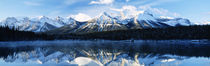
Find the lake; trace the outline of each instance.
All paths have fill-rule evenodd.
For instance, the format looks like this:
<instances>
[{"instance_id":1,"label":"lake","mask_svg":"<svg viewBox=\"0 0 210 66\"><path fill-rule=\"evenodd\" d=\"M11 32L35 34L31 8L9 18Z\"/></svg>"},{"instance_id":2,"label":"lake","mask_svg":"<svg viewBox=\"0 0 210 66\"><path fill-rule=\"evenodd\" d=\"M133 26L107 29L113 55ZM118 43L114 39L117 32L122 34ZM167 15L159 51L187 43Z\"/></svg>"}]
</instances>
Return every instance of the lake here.
<instances>
[{"instance_id":1,"label":"lake","mask_svg":"<svg viewBox=\"0 0 210 66\"><path fill-rule=\"evenodd\" d=\"M0 66L210 66L210 41L202 40L201 41L197 40L176 40L158 41L146 40L148 41L139 40L135 40L134 42L126 40L124 41L120 41L98 40L92 40L94 41L88 40L59 40L55 41L29 41L7 42L0 42Z\"/></svg>"}]
</instances>

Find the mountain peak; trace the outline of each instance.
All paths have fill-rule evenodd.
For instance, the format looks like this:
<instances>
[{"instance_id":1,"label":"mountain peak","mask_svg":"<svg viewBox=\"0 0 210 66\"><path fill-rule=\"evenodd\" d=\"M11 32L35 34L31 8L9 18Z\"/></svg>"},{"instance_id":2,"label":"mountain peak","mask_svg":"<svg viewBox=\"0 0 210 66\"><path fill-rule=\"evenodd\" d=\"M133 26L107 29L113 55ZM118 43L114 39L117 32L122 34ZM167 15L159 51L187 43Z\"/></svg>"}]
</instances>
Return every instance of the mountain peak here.
<instances>
[{"instance_id":1,"label":"mountain peak","mask_svg":"<svg viewBox=\"0 0 210 66\"><path fill-rule=\"evenodd\" d=\"M40 22L47 22L45 21L49 22L47 21L52 21L52 19L47 17L48 16L40 16L39 19Z\"/></svg>"},{"instance_id":2,"label":"mountain peak","mask_svg":"<svg viewBox=\"0 0 210 66\"><path fill-rule=\"evenodd\" d=\"M59 16L57 16L55 20L57 21L61 21L65 19Z\"/></svg>"},{"instance_id":3,"label":"mountain peak","mask_svg":"<svg viewBox=\"0 0 210 66\"><path fill-rule=\"evenodd\" d=\"M149 13L151 12L145 11L144 12L139 14L137 20L139 21L143 20L146 21L150 20L148 21L156 21L157 18L152 15L154 14Z\"/></svg>"},{"instance_id":4,"label":"mountain peak","mask_svg":"<svg viewBox=\"0 0 210 66\"><path fill-rule=\"evenodd\" d=\"M67 21L77 21L72 17L67 17Z\"/></svg>"},{"instance_id":5,"label":"mountain peak","mask_svg":"<svg viewBox=\"0 0 210 66\"><path fill-rule=\"evenodd\" d=\"M7 17L5 21L8 22L17 22L17 19L14 17L8 17L8 19Z\"/></svg>"},{"instance_id":6,"label":"mountain peak","mask_svg":"<svg viewBox=\"0 0 210 66\"><path fill-rule=\"evenodd\" d=\"M153 17L153 14L152 13L148 11L144 11L143 14L145 15L149 15Z\"/></svg>"},{"instance_id":7,"label":"mountain peak","mask_svg":"<svg viewBox=\"0 0 210 66\"><path fill-rule=\"evenodd\" d=\"M110 16L107 12L103 12L103 15Z\"/></svg>"},{"instance_id":8,"label":"mountain peak","mask_svg":"<svg viewBox=\"0 0 210 66\"><path fill-rule=\"evenodd\" d=\"M108 20L112 18L105 12L102 12L101 14L94 18L97 20L99 21L97 22Z\"/></svg>"},{"instance_id":9,"label":"mountain peak","mask_svg":"<svg viewBox=\"0 0 210 66\"><path fill-rule=\"evenodd\" d=\"M64 19L63 17L57 16L56 18L52 19L45 16L41 16L34 18L30 18L30 19L27 17L20 20L21 19L17 19L14 17L10 17L6 18L6 19L0 23L4 23L1 25L10 25L12 28L13 26L22 27L21 30L34 31L39 32L42 27L45 27L50 30L52 26L57 27L55 28L59 28L63 26L76 25L74 29L74 30L72 29L72 31L77 31L77 29L80 30L87 30L85 29L92 31L105 31L122 29L126 29L145 28L151 27L152 28L160 27L175 26L179 25L186 26L191 25L191 22L187 19L180 18L168 19L170 18L156 17L152 12L147 11L143 11L139 12L132 12L132 14L127 14L125 19L123 16L117 13L106 12L102 12L101 14L97 16L92 20L91 20L92 18L85 14L80 13L77 15L73 15ZM65 28L67 29L71 29L72 28ZM43 25L47 23L48 25ZM51 26L49 26L50 24Z\"/></svg>"},{"instance_id":10,"label":"mountain peak","mask_svg":"<svg viewBox=\"0 0 210 66\"><path fill-rule=\"evenodd\" d=\"M44 16L40 16L37 18L42 19L49 18L45 16Z\"/></svg>"},{"instance_id":11,"label":"mountain peak","mask_svg":"<svg viewBox=\"0 0 210 66\"><path fill-rule=\"evenodd\" d=\"M24 17L23 20L23 22L30 22L30 19L28 17Z\"/></svg>"}]
</instances>

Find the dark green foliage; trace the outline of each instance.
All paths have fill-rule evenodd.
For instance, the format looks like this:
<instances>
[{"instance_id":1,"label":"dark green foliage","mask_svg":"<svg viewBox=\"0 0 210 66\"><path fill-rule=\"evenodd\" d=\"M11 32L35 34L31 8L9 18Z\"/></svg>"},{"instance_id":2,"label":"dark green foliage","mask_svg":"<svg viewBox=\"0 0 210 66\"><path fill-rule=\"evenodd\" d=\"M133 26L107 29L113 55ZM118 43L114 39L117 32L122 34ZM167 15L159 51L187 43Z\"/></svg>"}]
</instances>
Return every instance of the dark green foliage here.
<instances>
[{"instance_id":1,"label":"dark green foliage","mask_svg":"<svg viewBox=\"0 0 210 66\"><path fill-rule=\"evenodd\" d=\"M210 25L202 25L198 26L194 25L196 26L181 26L177 27L161 28L156 28L140 29L124 30L111 31L103 32L90 33L84 34L74 34L64 35L60 35L58 38L76 39L100 39L117 40L121 40L134 39L151 40L162 40L179 39L210 39L210 32L209 34L210 29Z\"/></svg>"},{"instance_id":2,"label":"dark green foliage","mask_svg":"<svg viewBox=\"0 0 210 66\"><path fill-rule=\"evenodd\" d=\"M12 28L11 30L10 28L6 26L7 27L0 27L0 41L21 41L25 40L23 41L28 40L51 40L54 38L49 36L48 35L42 34L37 34L33 32L25 31L19 31L19 30Z\"/></svg>"},{"instance_id":3,"label":"dark green foliage","mask_svg":"<svg viewBox=\"0 0 210 66\"><path fill-rule=\"evenodd\" d=\"M23 31L17 31L19 30L12 28L14 29L9 29L9 27L0 27L0 41L14 41L31 40L47 40L64 39L71 39L75 40L79 39L86 40L100 39L113 40L123 40L132 39L149 40L163 40L180 39L210 39L210 32L209 34L210 29L210 25L200 25L198 26L181 26L177 27L161 28L156 28L140 29L122 30L111 31L101 32L90 33L82 34L67 34L51 35L41 34L37 34L33 32Z\"/></svg>"}]
</instances>

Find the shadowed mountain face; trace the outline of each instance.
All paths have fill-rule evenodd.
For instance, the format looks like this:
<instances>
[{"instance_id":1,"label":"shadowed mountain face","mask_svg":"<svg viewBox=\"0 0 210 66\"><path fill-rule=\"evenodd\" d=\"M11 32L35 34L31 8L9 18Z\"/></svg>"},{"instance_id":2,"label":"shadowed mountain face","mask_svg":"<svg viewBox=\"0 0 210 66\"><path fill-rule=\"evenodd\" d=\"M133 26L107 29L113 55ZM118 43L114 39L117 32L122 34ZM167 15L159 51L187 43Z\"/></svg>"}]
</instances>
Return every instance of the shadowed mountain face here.
<instances>
[{"instance_id":1,"label":"shadowed mountain face","mask_svg":"<svg viewBox=\"0 0 210 66\"><path fill-rule=\"evenodd\" d=\"M73 24L68 25L52 30L46 32L52 34L57 34L74 33L83 33L98 32L107 31L122 30L137 29L154 28L174 27L179 26L187 26L191 25L191 23L188 19L178 18L173 19L161 18L153 17L153 15L147 13L141 14L137 17L139 18L135 17L127 19L120 19L116 17L113 17L106 13L104 13L98 17L95 18L91 20L84 22L80 22L76 21L75 20Z\"/></svg>"},{"instance_id":2,"label":"shadowed mountain face","mask_svg":"<svg viewBox=\"0 0 210 66\"><path fill-rule=\"evenodd\" d=\"M98 65L105 65L109 66L116 65L114 66L125 65L129 66L150 65L170 65L177 64L179 61L180 65L182 64L187 64L185 63L180 63L182 62L186 62L188 61L195 64L191 59L195 57L194 61L197 59L204 60L209 57L210 57L210 53L208 53L208 51L210 47L207 42L201 42L181 41L176 42L172 41L161 41L157 42L147 41L138 41L131 43L132 42L120 41L104 41L106 42L100 41L101 42L93 41L65 41L59 42L61 41L55 41L51 42L46 41L44 42L18 42L14 43L12 42L8 42L0 43L0 51L1 49L0 56L2 61L5 61L0 63L6 63L10 64L19 62L23 62L27 64L33 63L37 63L45 65L46 64L54 64L52 63L61 64L65 64L69 65L73 64L80 65L89 65L93 64Z\"/></svg>"},{"instance_id":3,"label":"shadowed mountain face","mask_svg":"<svg viewBox=\"0 0 210 66\"><path fill-rule=\"evenodd\" d=\"M122 16L112 16L112 14L109 14L105 12L98 16L86 21L82 22L78 21L71 17L66 18L58 17L54 19L49 18L45 16L41 16L37 18L30 18L26 17L22 19L18 19L14 17L9 17L1 21L0 20L0 25L3 26L8 26L11 28L15 27L14 28L24 31L43 32L47 31L49 33L58 33L58 32L63 34L64 33L78 33L97 32L107 31L120 30L136 29L155 28L171 27L182 26L188 26L193 24L187 19L179 18L173 18L173 19L157 17L153 16L153 14L147 13L147 12L139 14L139 15L127 18L123 18ZM83 18L82 16L81 18Z\"/></svg>"}]
</instances>

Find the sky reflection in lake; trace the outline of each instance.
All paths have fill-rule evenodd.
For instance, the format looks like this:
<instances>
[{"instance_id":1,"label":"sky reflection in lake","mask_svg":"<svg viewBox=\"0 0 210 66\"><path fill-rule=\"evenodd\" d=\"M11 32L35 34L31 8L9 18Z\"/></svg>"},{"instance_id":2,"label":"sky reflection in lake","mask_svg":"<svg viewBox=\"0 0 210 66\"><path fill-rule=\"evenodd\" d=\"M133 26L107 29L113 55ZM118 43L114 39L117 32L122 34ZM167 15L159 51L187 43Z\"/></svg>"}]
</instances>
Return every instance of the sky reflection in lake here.
<instances>
[{"instance_id":1,"label":"sky reflection in lake","mask_svg":"<svg viewBox=\"0 0 210 66\"><path fill-rule=\"evenodd\" d=\"M88 65L93 66L91 65L101 66L105 65L106 66L118 66L122 65L129 66L187 66L209 66L210 64L210 59L209 61L210 53L210 45L208 41L202 42L183 41L139 41L141 40L133 42L125 41L102 41L104 40L98 41L79 41L65 40L63 41L45 41L11 42L0 42L0 65L4 65L9 66L9 65L22 66L38 66L36 65L44 66L48 65L52 66L69 65L77 66L78 65Z\"/></svg>"}]
</instances>

